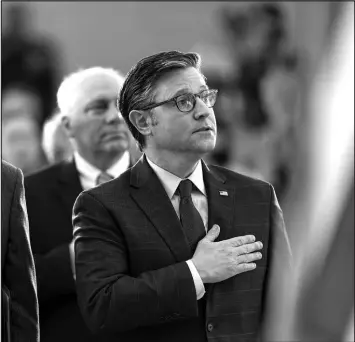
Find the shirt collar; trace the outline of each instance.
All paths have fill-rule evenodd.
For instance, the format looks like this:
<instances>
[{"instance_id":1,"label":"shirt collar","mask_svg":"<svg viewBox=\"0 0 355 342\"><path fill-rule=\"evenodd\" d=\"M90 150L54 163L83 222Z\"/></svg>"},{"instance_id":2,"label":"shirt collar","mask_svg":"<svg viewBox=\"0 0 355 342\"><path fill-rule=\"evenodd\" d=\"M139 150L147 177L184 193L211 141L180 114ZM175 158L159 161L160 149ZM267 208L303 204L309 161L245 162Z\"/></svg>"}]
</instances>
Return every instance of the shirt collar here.
<instances>
[{"instance_id":1,"label":"shirt collar","mask_svg":"<svg viewBox=\"0 0 355 342\"><path fill-rule=\"evenodd\" d=\"M94 166L88 162L76 151L74 153L74 158L77 170L82 175L94 181L96 181L97 178L102 171ZM115 178L121 175L125 171L129 168L130 160L129 152L125 151L121 158L114 164L105 172Z\"/></svg>"},{"instance_id":2,"label":"shirt collar","mask_svg":"<svg viewBox=\"0 0 355 342\"><path fill-rule=\"evenodd\" d=\"M147 160L149 164L155 172L162 183L170 199L174 196L176 190L180 183L183 179L179 177L160 167L154 163L146 156ZM206 196L205 185L203 179L203 173L201 160L200 159L195 169L192 173L187 179L190 179L200 192Z\"/></svg>"}]
</instances>

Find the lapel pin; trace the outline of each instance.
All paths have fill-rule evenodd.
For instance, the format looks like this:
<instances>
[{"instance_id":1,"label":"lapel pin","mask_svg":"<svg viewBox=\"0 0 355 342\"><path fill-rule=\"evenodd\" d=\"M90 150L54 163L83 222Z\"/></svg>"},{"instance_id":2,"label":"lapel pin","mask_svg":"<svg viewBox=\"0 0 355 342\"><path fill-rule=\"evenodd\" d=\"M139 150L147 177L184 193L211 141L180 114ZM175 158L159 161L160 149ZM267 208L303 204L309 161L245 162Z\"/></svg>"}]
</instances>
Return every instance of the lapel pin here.
<instances>
[{"instance_id":1,"label":"lapel pin","mask_svg":"<svg viewBox=\"0 0 355 342\"><path fill-rule=\"evenodd\" d=\"M228 192L226 191L219 191L220 195L223 196L228 196Z\"/></svg>"}]
</instances>

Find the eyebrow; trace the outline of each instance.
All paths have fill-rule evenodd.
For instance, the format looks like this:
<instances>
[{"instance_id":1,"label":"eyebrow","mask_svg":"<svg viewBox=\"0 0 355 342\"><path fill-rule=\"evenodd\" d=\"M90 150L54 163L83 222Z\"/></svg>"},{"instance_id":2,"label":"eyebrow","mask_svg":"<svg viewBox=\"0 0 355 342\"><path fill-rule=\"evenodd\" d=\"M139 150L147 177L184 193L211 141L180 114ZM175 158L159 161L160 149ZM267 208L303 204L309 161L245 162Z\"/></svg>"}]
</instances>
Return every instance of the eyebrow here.
<instances>
[{"instance_id":1,"label":"eyebrow","mask_svg":"<svg viewBox=\"0 0 355 342\"><path fill-rule=\"evenodd\" d=\"M191 89L189 88L184 88L180 89L175 93L174 94L171 98L178 97L176 96L182 95L187 93L191 93ZM200 88L200 91L207 90L210 88L206 85L202 85Z\"/></svg>"}]
</instances>

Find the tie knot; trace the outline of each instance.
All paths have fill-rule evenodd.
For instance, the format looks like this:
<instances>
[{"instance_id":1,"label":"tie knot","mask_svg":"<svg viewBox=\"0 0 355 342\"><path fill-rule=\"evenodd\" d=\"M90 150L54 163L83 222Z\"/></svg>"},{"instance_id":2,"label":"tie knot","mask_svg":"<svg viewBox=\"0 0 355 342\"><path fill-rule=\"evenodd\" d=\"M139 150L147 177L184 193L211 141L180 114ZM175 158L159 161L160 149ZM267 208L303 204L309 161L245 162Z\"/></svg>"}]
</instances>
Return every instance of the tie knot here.
<instances>
[{"instance_id":1,"label":"tie knot","mask_svg":"<svg viewBox=\"0 0 355 342\"><path fill-rule=\"evenodd\" d=\"M109 174L106 172L101 172L97 178L96 182L96 186L97 185L104 183L113 179L115 177L113 177Z\"/></svg>"},{"instance_id":2,"label":"tie knot","mask_svg":"<svg viewBox=\"0 0 355 342\"><path fill-rule=\"evenodd\" d=\"M181 181L178 187L178 190L180 194L180 197L189 197L191 196L192 188L192 182L188 179L184 179L186 180Z\"/></svg>"}]
</instances>

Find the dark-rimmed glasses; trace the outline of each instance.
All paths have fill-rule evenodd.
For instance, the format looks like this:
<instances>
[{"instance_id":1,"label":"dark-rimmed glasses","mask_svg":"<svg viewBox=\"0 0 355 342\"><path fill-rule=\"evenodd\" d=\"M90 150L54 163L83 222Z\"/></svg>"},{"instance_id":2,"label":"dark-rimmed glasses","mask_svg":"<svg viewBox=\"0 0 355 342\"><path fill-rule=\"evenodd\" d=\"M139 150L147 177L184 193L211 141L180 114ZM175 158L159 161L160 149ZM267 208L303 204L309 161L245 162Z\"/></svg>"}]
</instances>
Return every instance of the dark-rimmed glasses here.
<instances>
[{"instance_id":1,"label":"dark-rimmed glasses","mask_svg":"<svg viewBox=\"0 0 355 342\"><path fill-rule=\"evenodd\" d=\"M149 110L170 102L173 101L175 102L177 108L182 112L188 112L194 109L196 104L196 97L200 98L205 104L209 108L213 107L216 101L218 90L214 89L208 89L196 94L188 93L177 96L165 101L151 104L139 110Z\"/></svg>"}]
</instances>

